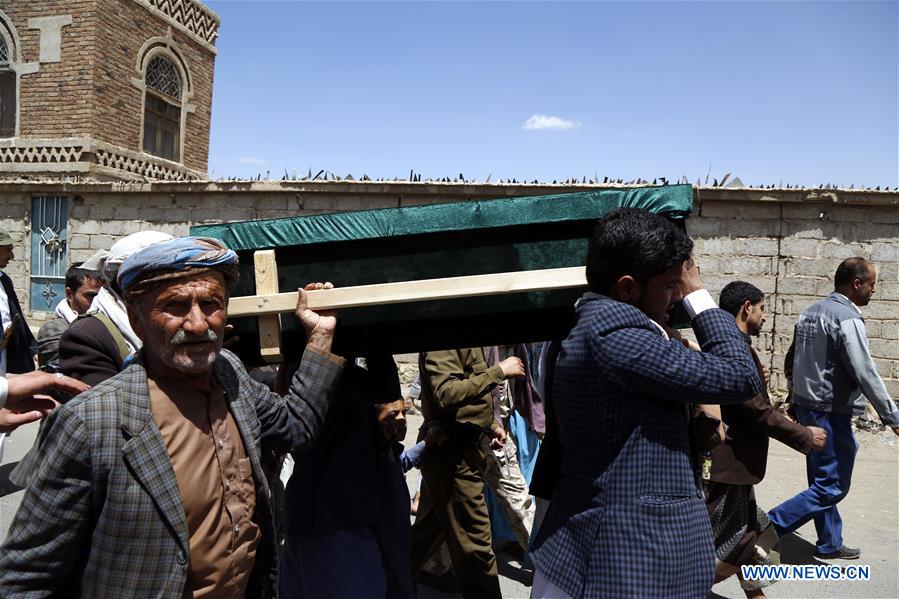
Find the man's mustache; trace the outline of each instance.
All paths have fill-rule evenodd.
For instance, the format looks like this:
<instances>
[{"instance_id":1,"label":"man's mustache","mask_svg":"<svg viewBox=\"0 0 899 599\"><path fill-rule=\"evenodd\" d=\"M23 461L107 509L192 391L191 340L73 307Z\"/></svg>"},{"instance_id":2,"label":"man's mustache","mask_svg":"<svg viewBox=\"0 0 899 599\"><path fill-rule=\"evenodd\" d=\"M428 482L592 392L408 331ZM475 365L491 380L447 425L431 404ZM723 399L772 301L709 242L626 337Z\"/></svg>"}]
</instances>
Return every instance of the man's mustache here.
<instances>
[{"instance_id":1,"label":"man's mustache","mask_svg":"<svg viewBox=\"0 0 899 599\"><path fill-rule=\"evenodd\" d=\"M172 345L179 345L193 343L199 343L210 342L218 340L218 336L212 329L208 329L203 335L195 335L186 333L183 329L179 329L171 339L169 343Z\"/></svg>"}]
</instances>

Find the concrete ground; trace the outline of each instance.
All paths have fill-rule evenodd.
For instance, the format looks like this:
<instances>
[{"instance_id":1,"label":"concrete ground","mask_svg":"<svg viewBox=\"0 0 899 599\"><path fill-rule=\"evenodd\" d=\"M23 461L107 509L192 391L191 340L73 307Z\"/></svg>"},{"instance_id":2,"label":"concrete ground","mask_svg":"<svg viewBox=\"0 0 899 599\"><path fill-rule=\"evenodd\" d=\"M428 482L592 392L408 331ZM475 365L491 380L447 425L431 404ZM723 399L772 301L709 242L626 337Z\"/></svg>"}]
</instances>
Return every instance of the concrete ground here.
<instances>
[{"instance_id":1,"label":"concrete ground","mask_svg":"<svg viewBox=\"0 0 899 599\"><path fill-rule=\"evenodd\" d=\"M847 564L866 564L870 566L871 580L850 582L820 581L781 581L765 590L771 598L857 599L866 598L899 599L899 470L899 439L889 431L877 434L861 432L858 436L861 445L855 467L852 490L840 506L844 524L844 537L847 544L861 549L861 559L854 562L833 562ZM767 478L757 488L758 504L767 510L806 487L804 457L775 441L771 441ZM8 472L29 448L37 430L36 424L18 429L7 441L0 471L0 538L5 538L8 527L21 499L22 492L14 489L7 480ZM521 569L521 564L511 557L499 552L498 560L503 596L512 599L525 599L529 597L532 572ZM813 524L809 523L782 542L782 562L792 564L820 563L813 557L816 536ZM710 599L738 599L744 596L734 578L714 586ZM419 599L448 599L458 596L440 592L425 586L419 586ZM414 443L415 435L421 421L420 417L411 416L407 443ZM407 479L411 493L417 488L420 478L418 470L412 470Z\"/></svg>"}]
</instances>

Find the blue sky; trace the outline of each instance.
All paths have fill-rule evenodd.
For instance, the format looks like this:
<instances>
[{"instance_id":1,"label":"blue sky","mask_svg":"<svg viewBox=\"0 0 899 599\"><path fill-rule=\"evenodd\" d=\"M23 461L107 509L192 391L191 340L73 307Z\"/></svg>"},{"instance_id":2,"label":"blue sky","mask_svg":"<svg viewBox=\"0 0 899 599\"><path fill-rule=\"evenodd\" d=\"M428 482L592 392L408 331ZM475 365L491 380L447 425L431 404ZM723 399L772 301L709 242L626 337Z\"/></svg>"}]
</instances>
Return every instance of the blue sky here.
<instances>
[{"instance_id":1,"label":"blue sky","mask_svg":"<svg viewBox=\"0 0 899 599\"><path fill-rule=\"evenodd\" d=\"M206 0L221 17L214 90L210 158L210 177L301 176L324 168L338 175L406 178L412 169L424 178L455 177L552 181L572 177L703 179L731 172L748 184L768 184L896 186L899 139L897 89L897 2L295 2Z\"/></svg>"}]
</instances>

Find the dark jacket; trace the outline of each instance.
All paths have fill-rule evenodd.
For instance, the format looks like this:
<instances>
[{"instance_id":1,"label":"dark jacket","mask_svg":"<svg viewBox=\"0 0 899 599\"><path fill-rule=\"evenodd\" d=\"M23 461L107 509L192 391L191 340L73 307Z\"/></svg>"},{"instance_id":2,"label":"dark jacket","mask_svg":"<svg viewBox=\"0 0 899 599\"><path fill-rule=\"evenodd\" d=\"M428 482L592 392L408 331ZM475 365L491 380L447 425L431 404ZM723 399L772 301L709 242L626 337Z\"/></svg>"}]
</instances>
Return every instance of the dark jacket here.
<instances>
[{"instance_id":1,"label":"dark jacket","mask_svg":"<svg viewBox=\"0 0 899 599\"><path fill-rule=\"evenodd\" d=\"M768 448L768 438L772 437L806 455L812 448L812 432L806 427L798 424L778 412L770 402L766 388L751 400L738 404L721 406L722 419L727 426L725 441L712 450L712 460L711 481L735 485L754 485L759 483L765 476ZM759 358L750 345L752 356L762 379L764 374ZM748 335L745 342L749 345Z\"/></svg>"},{"instance_id":2,"label":"dark jacket","mask_svg":"<svg viewBox=\"0 0 899 599\"><path fill-rule=\"evenodd\" d=\"M26 321L10 277L4 273L0 273L0 281L7 295L13 330L7 345L7 373L17 374L35 371L34 357L38 351L37 343Z\"/></svg>"},{"instance_id":3,"label":"dark jacket","mask_svg":"<svg viewBox=\"0 0 899 599\"><path fill-rule=\"evenodd\" d=\"M391 450L382 437L373 404L393 402L402 397L395 363L389 354L384 356L371 356L366 359L367 369L348 364L343 373L317 443L300 454L295 454L294 472L287 484L285 499L285 518L287 522L287 534L307 536L342 529L379 524L389 512L392 477L387 452Z\"/></svg>"},{"instance_id":4,"label":"dark jacket","mask_svg":"<svg viewBox=\"0 0 899 599\"><path fill-rule=\"evenodd\" d=\"M61 335L59 343L59 362L61 373L80 380L89 385L94 386L123 370L123 356L111 333L100 319L89 316L81 316Z\"/></svg>"}]
</instances>

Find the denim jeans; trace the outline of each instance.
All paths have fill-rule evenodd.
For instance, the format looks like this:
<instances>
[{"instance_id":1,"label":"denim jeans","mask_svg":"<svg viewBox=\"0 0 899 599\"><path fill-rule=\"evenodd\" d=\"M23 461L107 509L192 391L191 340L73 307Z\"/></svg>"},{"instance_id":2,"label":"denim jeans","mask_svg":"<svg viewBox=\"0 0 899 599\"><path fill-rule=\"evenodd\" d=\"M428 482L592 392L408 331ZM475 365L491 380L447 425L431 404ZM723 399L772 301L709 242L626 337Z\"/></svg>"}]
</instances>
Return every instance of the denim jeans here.
<instances>
[{"instance_id":1,"label":"denim jeans","mask_svg":"<svg viewBox=\"0 0 899 599\"><path fill-rule=\"evenodd\" d=\"M851 477L858 446L851 428L851 415L818 411L795 405L797 420L803 425L820 427L827 432L827 440L823 449L819 452L811 451L806 458L807 473L809 488L774 508L768 514L779 535L793 532L813 518L818 536L816 546L819 553L831 553L843 547L842 524L837 505L849 492Z\"/></svg>"}]
</instances>

